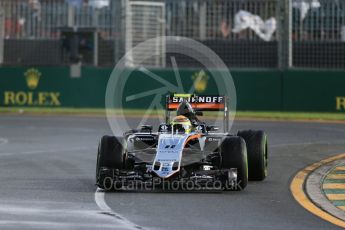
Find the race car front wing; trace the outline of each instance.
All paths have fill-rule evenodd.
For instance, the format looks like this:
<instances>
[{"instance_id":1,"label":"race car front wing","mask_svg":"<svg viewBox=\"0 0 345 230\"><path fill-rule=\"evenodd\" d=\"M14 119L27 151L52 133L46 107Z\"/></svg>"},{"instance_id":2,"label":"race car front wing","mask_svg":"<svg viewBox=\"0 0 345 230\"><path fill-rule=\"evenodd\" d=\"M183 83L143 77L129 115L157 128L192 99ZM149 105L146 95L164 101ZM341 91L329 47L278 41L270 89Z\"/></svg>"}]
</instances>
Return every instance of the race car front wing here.
<instances>
[{"instance_id":1,"label":"race car front wing","mask_svg":"<svg viewBox=\"0 0 345 230\"><path fill-rule=\"evenodd\" d=\"M147 171L132 171L113 169L105 168L101 168L98 175L99 179L98 182L104 184L98 185L107 190L116 190L120 189L129 190L146 190L144 189L154 190L155 188L173 190L186 190L190 191L199 190L236 190L237 182L237 168L227 169L212 169L212 166L204 165L202 170L199 170L189 174L181 171L178 174L171 178L163 178L159 177L152 171L150 166L147 166Z\"/></svg>"}]
</instances>

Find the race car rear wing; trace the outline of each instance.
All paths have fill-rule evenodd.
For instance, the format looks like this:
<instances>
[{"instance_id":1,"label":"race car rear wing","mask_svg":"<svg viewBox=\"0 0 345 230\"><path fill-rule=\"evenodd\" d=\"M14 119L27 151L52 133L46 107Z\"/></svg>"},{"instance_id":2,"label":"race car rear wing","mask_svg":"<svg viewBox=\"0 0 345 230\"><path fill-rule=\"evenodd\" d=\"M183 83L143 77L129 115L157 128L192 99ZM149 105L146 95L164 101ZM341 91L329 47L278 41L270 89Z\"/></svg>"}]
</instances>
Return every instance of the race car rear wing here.
<instances>
[{"instance_id":1,"label":"race car rear wing","mask_svg":"<svg viewBox=\"0 0 345 230\"><path fill-rule=\"evenodd\" d=\"M189 102L192 107L195 111L224 111L224 131L227 132L229 125L229 111L228 109L229 99L227 96L217 95L205 95L183 94L171 94L166 96L166 122L169 122L170 115L170 111L176 111L181 102L185 101Z\"/></svg>"},{"instance_id":2,"label":"race car rear wing","mask_svg":"<svg viewBox=\"0 0 345 230\"><path fill-rule=\"evenodd\" d=\"M168 95L166 108L171 111L175 110L178 108L179 104L185 100L190 103L190 104L194 110L199 111L224 111L226 108L226 104L227 106L226 100L227 100L225 96L211 95L202 95L180 94L171 94L173 95Z\"/></svg>"}]
</instances>

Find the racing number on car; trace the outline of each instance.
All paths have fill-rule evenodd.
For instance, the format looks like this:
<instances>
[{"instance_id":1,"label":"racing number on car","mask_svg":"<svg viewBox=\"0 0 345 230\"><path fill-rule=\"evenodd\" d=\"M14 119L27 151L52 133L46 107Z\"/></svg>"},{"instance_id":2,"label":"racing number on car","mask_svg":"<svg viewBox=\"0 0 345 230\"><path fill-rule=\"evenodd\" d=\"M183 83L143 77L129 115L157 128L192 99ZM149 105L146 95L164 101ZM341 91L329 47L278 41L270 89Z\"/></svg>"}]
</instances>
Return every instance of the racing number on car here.
<instances>
[{"instance_id":1,"label":"racing number on car","mask_svg":"<svg viewBox=\"0 0 345 230\"><path fill-rule=\"evenodd\" d=\"M166 149L171 148L171 149L175 148L176 145L166 145L165 147Z\"/></svg>"}]
</instances>

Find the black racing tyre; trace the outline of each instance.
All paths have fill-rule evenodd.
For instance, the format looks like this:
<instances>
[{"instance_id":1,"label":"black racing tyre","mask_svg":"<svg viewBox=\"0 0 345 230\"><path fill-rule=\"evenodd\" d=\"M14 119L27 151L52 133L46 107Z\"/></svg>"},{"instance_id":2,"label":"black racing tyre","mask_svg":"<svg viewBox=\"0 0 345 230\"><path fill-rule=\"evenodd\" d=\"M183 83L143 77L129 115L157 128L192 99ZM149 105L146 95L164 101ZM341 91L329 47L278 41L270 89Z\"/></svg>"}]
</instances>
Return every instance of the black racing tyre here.
<instances>
[{"instance_id":1,"label":"black racing tyre","mask_svg":"<svg viewBox=\"0 0 345 230\"><path fill-rule=\"evenodd\" d=\"M98 148L97 160L96 171L96 177L97 183L101 188L104 184L103 182L104 178L100 178L99 172L102 167L108 168L111 169L123 169L124 165L124 157L123 138L119 137L109 136L103 136L100 141Z\"/></svg>"},{"instance_id":2,"label":"black racing tyre","mask_svg":"<svg viewBox=\"0 0 345 230\"><path fill-rule=\"evenodd\" d=\"M229 136L224 138L222 142L220 147L221 157L222 158L221 163L221 168L226 169L237 168L237 183L234 187L226 189L235 190L243 190L247 186L248 180L248 172L246 143L241 137L233 136Z\"/></svg>"},{"instance_id":3,"label":"black racing tyre","mask_svg":"<svg viewBox=\"0 0 345 230\"><path fill-rule=\"evenodd\" d=\"M264 131L246 130L244 131L239 131L237 135L241 137L245 140L247 147L248 156L249 180L257 181L261 181L265 179L267 175L268 171L268 155L267 140L267 136Z\"/></svg>"}]
</instances>

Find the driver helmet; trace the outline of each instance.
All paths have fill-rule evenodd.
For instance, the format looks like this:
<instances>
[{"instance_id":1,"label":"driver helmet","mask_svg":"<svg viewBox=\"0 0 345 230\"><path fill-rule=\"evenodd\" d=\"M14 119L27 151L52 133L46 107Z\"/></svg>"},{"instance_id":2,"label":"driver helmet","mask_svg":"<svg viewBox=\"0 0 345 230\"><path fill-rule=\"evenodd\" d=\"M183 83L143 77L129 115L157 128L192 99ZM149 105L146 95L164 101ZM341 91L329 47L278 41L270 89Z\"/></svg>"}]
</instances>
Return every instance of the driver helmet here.
<instances>
[{"instance_id":1,"label":"driver helmet","mask_svg":"<svg viewBox=\"0 0 345 230\"><path fill-rule=\"evenodd\" d=\"M186 117L182 115L179 115L174 118L171 123L173 131L174 132L186 134L190 133L192 130L192 125L190 120Z\"/></svg>"}]
</instances>

